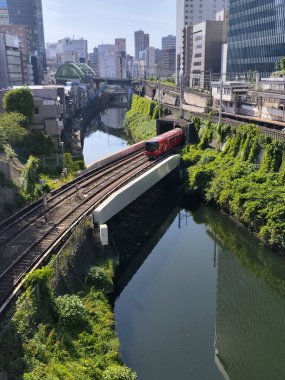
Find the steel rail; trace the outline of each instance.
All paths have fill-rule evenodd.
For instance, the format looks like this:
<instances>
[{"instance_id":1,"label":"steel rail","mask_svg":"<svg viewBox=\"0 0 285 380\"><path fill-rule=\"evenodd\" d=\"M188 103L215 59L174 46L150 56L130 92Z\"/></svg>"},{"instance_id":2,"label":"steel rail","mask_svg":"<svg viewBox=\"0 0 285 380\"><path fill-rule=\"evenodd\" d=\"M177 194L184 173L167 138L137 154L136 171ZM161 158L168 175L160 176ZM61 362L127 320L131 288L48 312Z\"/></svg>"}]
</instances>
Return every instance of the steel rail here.
<instances>
[{"instance_id":1,"label":"steel rail","mask_svg":"<svg viewBox=\"0 0 285 380\"><path fill-rule=\"evenodd\" d=\"M81 185L80 186L79 190L85 189L86 187L91 185L101 177L105 176L109 173L126 164L126 160L131 161L136 157L142 156L142 152L141 151L131 154L133 155L125 157L125 161L121 160L114 164L110 164L105 168L101 168L90 174L75 184L70 186L59 192L51 198L48 198L49 212L53 210L58 206L62 205L66 200L77 192L77 186ZM2 231L0 230L0 247L3 247L17 235L22 232L30 226L30 224L41 218L45 213L45 207L42 200L42 202L22 216L18 219L11 221ZM2 235L10 231L11 231L9 235L1 238ZM15 229L12 229L18 224L20 224L19 227ZM24 220L24 225L21 224Z\"/></svg>"},{"instance_id":2,"label":"steel rail","mask_svg":"<svg viewBox=\"0 0 285 380\"><path fill-rule=\"evenodd\" d=\"M100 166L93 168L89 169L79 176L66 184L65 184L59 188L54 190L50 193L52 197L57 196L63 193L64 191L76 186L76 184L82 183L86 178L93 175L100 170L104 170L109 167L120 161L124 161L125 157L119 157L110 162L104 163ZM14 222L16 222L22 219L35 209L41 206L43 202L43 196L37 200L31 203L30 204L0 223L0 233L8 227ZM127 157L134 155L143 150L143 147L138 147L134 152L130 152Z\"/></svg>"},{"instance_id":3,"label":"steel rail","mask_svg":"<svg viewBox=\"0 0 285 380\"><path fill-rule=\"evenodd\" d=\"M94 192L80 202L74 209L70 210L57 221L57 223L50 227L43 236L36 241L19 257L0 275L0 314L7 307L23 284L23 279L26 273L41 265L42 262L55 247L59 245L63 238L70 233L73 228L80 223L82 219L89 215L98 205L124 184L128 182L147 169L156 164L167 156L155 161L145 161L139 165L127 172L122 176L118 176L115 180L113 178L111 186L108 182L100 189ZM67 225L65 224L68 219L70 219ZM42 248L41 242L45 245ZM22 262L24 258L27 262Z\"/></svg>"}]
</instances>

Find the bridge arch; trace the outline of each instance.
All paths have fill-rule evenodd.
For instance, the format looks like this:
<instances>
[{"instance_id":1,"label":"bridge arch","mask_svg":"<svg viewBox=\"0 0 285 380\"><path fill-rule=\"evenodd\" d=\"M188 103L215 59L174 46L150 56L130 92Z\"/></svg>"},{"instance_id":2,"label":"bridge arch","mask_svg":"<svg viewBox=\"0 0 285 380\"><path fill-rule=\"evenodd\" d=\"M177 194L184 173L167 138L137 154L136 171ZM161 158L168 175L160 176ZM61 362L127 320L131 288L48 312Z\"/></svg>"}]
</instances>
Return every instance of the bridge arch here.
<instances>
[{"instance_id":1,"label":"bridge arch","mask_svg":"<svg viewBox=\"0 0 285 380\"><path fill-rule=\"evenodd\" d=\"M57 71L55 76L57 85L58 84L64 84L67 82L71 82L75 80L85 83L92 81L96 76L96 74L87 64L81 63L65 63L59 67Z\"/></svg>"}]
</instances>

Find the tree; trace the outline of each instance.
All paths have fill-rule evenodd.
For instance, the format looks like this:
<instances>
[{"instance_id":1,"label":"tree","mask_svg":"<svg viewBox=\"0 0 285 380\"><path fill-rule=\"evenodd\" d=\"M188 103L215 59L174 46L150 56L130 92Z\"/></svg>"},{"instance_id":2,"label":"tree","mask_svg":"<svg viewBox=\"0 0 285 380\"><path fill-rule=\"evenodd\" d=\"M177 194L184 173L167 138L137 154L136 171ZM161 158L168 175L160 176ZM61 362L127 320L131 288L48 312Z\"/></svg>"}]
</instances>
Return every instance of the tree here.
<instances>
[{"instance_id":1,"label":"tree","mask_svg":"<svg viewBox=\"0 0 285 380\"><path fill-rule=\"evenodd\" d=\"M27 130L23 127L26 121L25 117L18 113L12 112L10 113L5 113L0 115L0 146L3 146L5 144L9 144L19 142L21 142L27 134Z\"/></svg>"},{"instance_id":2,"label":"tree","mask_svg":"<svg viewBox=\"0 0 285 380\"><path fill-rule=\"evenodd\" d=\"M5 111L9 113L10 112L17 112L23 115L27 118L28 123L31 123L34 112L34 99L32 93L30 89L26 87L21 88L12 90L6 93L3 100L3 106Z\"/></svg>"}]
</instances>

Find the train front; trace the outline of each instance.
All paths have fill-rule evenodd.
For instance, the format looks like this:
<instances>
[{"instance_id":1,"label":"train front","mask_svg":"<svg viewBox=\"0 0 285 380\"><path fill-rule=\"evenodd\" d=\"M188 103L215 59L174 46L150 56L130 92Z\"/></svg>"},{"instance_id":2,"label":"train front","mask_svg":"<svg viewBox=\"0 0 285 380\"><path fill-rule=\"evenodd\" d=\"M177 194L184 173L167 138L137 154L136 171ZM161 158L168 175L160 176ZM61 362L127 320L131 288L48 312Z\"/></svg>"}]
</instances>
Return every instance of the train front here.
<instances>
[{"instance_id":1,"label":"train front","mask_svg":"<svg viewBox=\"0 0 285 380\"><path fill-rule=\"evenodd\" d=\"M154 159L158 157L159 155L159 142L156 140L149 140L145 142L145 155L151 159Z\"/></svg>"}]
</instances>

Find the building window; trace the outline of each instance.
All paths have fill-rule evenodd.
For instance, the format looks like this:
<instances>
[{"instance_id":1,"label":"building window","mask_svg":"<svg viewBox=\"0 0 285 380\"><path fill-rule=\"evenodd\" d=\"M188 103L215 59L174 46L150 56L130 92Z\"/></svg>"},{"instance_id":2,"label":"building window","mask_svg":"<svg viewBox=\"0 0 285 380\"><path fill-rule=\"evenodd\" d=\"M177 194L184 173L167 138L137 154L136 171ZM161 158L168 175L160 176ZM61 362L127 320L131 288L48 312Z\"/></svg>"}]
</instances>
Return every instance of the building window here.
<instances>
[{"instance_id":1,"label":"building window","mask_svg":"<svg viewBox=\"0 0 285 380\"><path fill-rule=\"evenodd\" d=\"M34 114L37 115L39 114L39 109L37 106L34 110Z\"/></svg>"}]
</instances>

